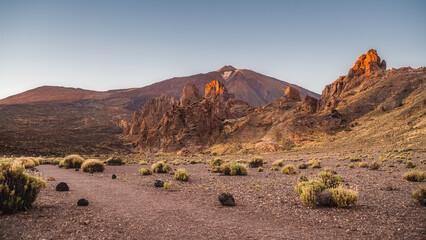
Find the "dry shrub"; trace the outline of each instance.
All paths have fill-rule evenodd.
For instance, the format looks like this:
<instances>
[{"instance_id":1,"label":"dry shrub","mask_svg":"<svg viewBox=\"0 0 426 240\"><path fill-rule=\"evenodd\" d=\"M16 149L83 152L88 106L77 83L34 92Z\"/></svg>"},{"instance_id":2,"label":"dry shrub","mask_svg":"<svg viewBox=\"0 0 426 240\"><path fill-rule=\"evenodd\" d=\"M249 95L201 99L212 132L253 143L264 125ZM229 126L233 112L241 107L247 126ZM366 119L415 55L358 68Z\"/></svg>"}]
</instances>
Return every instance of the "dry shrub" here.
<instances>
[{"instance_id":1,"label":"dry shrub","mask_svg":"<svg viewBox=\"0 0 426 240\"><path fill-rule=\"evenodd\" d=\"M83 172L103 172L105 167L103 162L99 160L95 159L89 159L85 161L84 161L82 165L81 166Z\"/></svg>"}]
</instances>

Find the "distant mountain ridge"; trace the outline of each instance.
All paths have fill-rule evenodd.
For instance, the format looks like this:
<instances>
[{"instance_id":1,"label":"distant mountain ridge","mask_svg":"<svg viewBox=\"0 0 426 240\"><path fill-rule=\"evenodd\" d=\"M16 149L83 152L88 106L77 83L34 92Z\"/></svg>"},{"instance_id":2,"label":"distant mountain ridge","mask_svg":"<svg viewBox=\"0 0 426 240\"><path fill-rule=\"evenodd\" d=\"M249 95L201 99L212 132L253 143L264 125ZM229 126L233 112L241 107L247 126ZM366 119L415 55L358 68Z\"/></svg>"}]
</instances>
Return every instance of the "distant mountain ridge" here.
<instances>
[{"instance_id":1,"label":"distant mountain ridge","mask_svg":"<svg viewBox=\"0 0 426 240\"><path fill-rule=\"evenodd\" d=\"M204 86L209 82L213 80L218 80L224 83L227 89L234 94L236 98L246 101L252 106L257 107L265 105L272 102L283 95L284 91L287 87L295 87L300 91L302 96L309 95L316 98L320 98L320 95L298 86L246 69L237 69L231 66L225 66L218 70L206 73L193 75L184 77L176 77L159 82L153 84L145 87L120 90L98 91L87 90L78 88L71 88L51 86L43 86L18 94L0 100L0 104L29 104L52 103L80 102L91 105L101 105L117 107L122 107L132 111L141 109L150 98L156 97L165 94L171 97L180 98L185 83L189 81L194 82L197 88L201 89L201 94L204 94Z\"/></svg>"}]
</instances>

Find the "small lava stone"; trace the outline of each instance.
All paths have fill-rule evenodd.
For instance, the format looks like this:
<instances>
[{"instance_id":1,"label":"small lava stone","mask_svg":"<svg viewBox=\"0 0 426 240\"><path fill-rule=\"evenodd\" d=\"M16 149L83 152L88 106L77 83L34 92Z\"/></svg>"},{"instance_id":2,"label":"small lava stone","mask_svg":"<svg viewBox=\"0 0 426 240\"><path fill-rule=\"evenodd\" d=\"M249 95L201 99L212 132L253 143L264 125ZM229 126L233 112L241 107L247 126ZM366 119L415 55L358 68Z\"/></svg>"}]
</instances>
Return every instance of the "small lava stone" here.
<instances>
[{"instance_id":1,"label":"small lava stone","mask_svg":"<svg viewBox=\"0 0 426 240\"><path fill-rule=\"evenodd\" d=\"M60 182L56 187L56 191L69 191L69 186L64 182Z\"/></svg>"},{"instance_id":2,"label":"small lava stone","mask_svg":"<svg viewBox=\"0 0 426 240\"><path fill-rule=\"evenodd\" d=\"M83 198L81 199L79 199L77 203L78 206L88 206L89 204L88 200L87 200Z\"/></svg>"}]
</instances>

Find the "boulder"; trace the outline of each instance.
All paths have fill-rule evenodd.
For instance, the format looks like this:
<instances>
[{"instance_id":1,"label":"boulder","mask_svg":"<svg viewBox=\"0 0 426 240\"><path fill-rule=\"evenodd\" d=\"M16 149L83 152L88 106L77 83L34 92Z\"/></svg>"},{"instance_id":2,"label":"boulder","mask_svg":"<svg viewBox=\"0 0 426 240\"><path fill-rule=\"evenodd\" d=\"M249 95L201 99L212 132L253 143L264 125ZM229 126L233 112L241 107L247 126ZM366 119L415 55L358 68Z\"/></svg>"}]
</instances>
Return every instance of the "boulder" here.
<instances>
[{"instance_id":1,"label":"boulder","mask_svg":"<svg viewBox=\"0 0 426 240\"><path fill-rule=\"evenodd\" d=\"M81 199L79 199L77 203L78 206L88 206L89 204L88 200L87 200L83 198Z\"/></svg>"},{"instance_id":2,"label":"boulder","mask_svg":"<svg viewBox=\"0 0 426 240\"><path fill-rule=\"evenodd\" d=\"M155 187L164 187L164 182L160 180L156 180L154 184Z\"/></svg>"},{"instance_id":3,"label":"boulder","mask_svg":"<svg viewBox=\"0 0 426 240\"><path fill-rule=\"evenodd\" d=\"M302 105L300 106L300 110L307 113L315 113L317 109L318 101L317 99L306 94L302 101Z\"/></svg>"},{"instance_id":4,"label":"boulder","mask_svg":"<svg viewBox=\"0 0 426 240\"><path fill-rule=\"evenodd\" d=\"M219 200L223 206L235 206L235 202L234 198L231 194L225 193L223 193L219 195Z\"/></svg>"},{"instance_id":5,"label":"boulder","mask_svg":"<svg viewBox=\"0 0 426 240\"><path fill-rule=\"evenodd\" d=\"M335 206L335 202L333 200L332 195L329 189L325 189L318 194L317 199L318 205L321 206L330 207Z\"/></svg>"},{"instance_id":6,"label":"boulder","mask_svg":"<svg viewBox=\"0 0 426 240\"><path fill-rule=\"evenodd\" d=\"M117 177L114 173L112 176L112 179L116 179Z\"/></svg>"},{"instance_id":7,"label":"boulder","mask_svg":"<svg viewBox=\"0 0 426 240\"><path fill-rule=\"evenodd\" d=\"M56 187L56 191L69 191L69 185L68 187L67 183L63 182L60 182Z\"/></svg>"},{"instance_id":8,"label":"boulder","mask_svg":"<svg viewBox=\"0 0 426 240\"><path fill-rule=\"evenodd\" d=\"M230 95L225 87L223 83L217 80L214 80L206 84L205 89L205 97L208 98L212 98L221 97L225 100L227 100L230 96Z\"/></svg>"}]
</instances>

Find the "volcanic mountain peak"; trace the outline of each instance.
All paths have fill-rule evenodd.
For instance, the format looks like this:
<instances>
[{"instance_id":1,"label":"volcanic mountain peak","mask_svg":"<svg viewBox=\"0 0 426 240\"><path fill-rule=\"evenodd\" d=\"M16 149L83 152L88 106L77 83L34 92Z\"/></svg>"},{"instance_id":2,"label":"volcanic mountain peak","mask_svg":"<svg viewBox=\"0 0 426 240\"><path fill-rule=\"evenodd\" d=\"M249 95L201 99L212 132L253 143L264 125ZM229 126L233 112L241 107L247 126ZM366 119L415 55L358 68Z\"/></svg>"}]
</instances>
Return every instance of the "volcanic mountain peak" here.
<instances>
[{"instance_id":1,"label":"volcanic mountain peak","mask_svg":"<svg viewBox=\"0 0 426 240\"><path fill-rule=\"evenodd\" d=\"M380 68L386 68L386 62L383 60L382 62L381 60L377 53L377 51L373 49L371 49L365 54L361 55L357 61L352 69L354 70L361 69L369 69L371 65L376 65L380 67ZM384 64L384 67L383 66L382 64Z\"/></svg>"},{"instance_id":2,"label":"volcanic mountain peak","mask_svg":"<svg viewBox=\"0 0 426 240\"><path fill-rule=\"evenodd\" d=\"M231 71L231 72L237 70L237 69L230 65L225 65L225 66L217 70L216 72L218 72L222 73L222 74L226 72Z\"/></svg>"}]
</instances>

